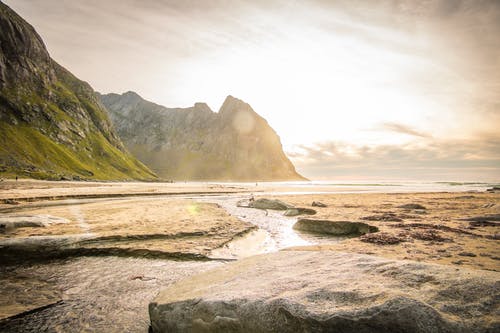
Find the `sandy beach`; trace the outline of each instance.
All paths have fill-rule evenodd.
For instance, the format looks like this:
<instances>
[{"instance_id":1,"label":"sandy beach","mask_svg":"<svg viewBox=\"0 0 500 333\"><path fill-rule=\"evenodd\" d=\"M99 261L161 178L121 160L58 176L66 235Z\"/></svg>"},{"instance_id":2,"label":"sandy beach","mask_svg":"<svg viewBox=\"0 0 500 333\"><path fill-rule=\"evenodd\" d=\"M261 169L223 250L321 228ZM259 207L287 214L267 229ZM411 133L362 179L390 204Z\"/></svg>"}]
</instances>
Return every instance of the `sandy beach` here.
<instances>
[{"instance_id":1,"label":"sandy beach","mask_svg":"<svg viewBox=\"0 0 500 333\"><path fill-rule=\"evenodd\" d=\"M389 194L344 194L278 197L298 207L310 207L312 201L320 201L326 204L327 208L315 208L318 212L313 218L341 221L362 221L379 228L379 232L373 234L373 240L356 237L331 245L320 245L299 248L310 250L334 250L375 255L395 259L414 260L449 265L464 266L475 269L500 270L500 249L498 245L498 224L474 223L467 219L500 214L500 195L485 193L466 194L456 193L393 193ZM377 234L383 234L394 238L395 244L388 244L382 239L377 239ZM397 208L408 204L420 205L426 209Z\"/></svg>"},{"instance_id":2,"label":"sandy beach","mask_svg":"<svg viewBox=\"0 0 500 333\"><path fill-rule=\"evenodd\" d=\"M266 184L154 183L110 183L19 181L0 182L0 218L3 225L0 235L0 255L7 264L1 268L2 295L7 295L0 305L0 331L29 331L30 323L42 323L51 329L83 328L89 325L102 328L110 318L105 311L114 311L116 298L141 320L136 330L147 329L147 303L161 288L192 274L252 255L280 251L338 251L392 259L416 261L477 270L500 271L500 251L498 247L498 217L500 213L500 193L482 191L468 192L430 192L351 193L350 188L304 187L293 185ZM300 218L336 221L361 222L377 228L379 232L345 237L313 234L292 229ZM286 217L281 211L236 207L239 200L278 199L294 207L313 209L317 214ZM117 279L142 285L144 296L139 302L136 294L129 294L116 284ZM96 298L97 288L86 289L85 278L109 285L105 297ZM100 310L95 324L90 324L83 313L95 311L94 298L105 310ZM71 321L63 312L80 299L81 305ZM72 270L75 265L81 265L88 277L61 274ZM131 322L122 318L116 322L116 331L130 327ZM148 268L149 263L168 268L170 272ZM112 271L114 264L126 269ZM312 202L321 202L325 207L313 206ZM57 318L52 325L49 318Z\"/></svg>"}]
</instances>

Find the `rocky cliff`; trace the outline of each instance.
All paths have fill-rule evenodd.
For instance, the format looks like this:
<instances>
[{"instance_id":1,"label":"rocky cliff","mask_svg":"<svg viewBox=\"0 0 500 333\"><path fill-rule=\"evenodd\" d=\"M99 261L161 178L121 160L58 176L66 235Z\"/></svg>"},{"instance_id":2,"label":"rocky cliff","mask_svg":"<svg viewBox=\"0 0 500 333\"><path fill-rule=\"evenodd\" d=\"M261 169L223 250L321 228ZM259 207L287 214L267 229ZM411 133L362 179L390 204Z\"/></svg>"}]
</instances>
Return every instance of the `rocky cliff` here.
<instances>
[{"instance_id":1,"label":"rocky cliff","mask_svg":"<svg viewBox=\"0 0 500 333\"><path fill-rule=\"evenodd\" d=\"M167 108L145 100L132 91L121 95L115 94L101 95L101 101L109 111L111 119L120 137L131 152L163 178L179 180L225 180L242 181L303 180L284 153L279 137L266 121L255 112L248 104L231 96L227 97L218 113L213 112L205 103L197 103L191 108Z\"/></svg>"},{"instance_id":2,"label":"rocky cliff","mask_svg":"<svg viewBox=\"0 0 500 333\"><path fill-rule=\"evenodd\" d=\"M55 179L63 177L69 178L108 179L155 179L155 175L127 151L116 134L106 112L90 85L78 79L51 58L42 40L33 27L7 6L0 2L0 175L12 175L16 174L30 177Z\"/></svg>"}]
</instances>

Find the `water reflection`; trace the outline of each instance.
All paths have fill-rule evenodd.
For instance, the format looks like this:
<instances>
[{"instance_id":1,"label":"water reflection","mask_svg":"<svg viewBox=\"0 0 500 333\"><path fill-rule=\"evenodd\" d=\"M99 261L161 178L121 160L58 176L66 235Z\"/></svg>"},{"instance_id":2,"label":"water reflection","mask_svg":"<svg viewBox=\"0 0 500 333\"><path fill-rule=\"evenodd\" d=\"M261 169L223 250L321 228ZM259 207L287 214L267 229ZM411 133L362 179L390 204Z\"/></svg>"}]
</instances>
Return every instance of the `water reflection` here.
<instances>
[{"instance_id":1,"label":"water reflection","mask_svg":"<svg viewBox=\"0 0 500 333\"><path fill-rule=\"evenodd\" d=\"M290 247L332 243L338 242L348 237L332 236L302 232L294 230L292 226L296 223L297 218L284 216L283 211L265 210L241 207L237 207L237 202L244 197L233 197L206 198L200 199L206 202L217 203L230 214L244 221L255 225L261 230L267 232L271 241L267 240L267 245L261 253L265 253L279 250Z\"/></svg>"}]
</instances>

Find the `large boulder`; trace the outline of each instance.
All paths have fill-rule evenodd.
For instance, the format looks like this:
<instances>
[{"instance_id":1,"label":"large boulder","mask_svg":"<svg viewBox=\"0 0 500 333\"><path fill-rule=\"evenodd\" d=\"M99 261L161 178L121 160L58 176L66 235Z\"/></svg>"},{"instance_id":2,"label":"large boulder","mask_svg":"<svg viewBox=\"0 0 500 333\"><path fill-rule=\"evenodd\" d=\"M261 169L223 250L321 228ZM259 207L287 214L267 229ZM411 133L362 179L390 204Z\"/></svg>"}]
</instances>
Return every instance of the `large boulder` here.
<instances>
[{"instance_id":1,"label":"large boulder","mask_svg":"<svg viewBox=\"0 0 500 333\"><path fill-rule=\"evenodd\" d=\"M288 216L307 215L315 215L317 212L313 209L307 208L297 207L295 208L291 208L286 210L283 214L284 216Z\"/></svg>"},{"instance_id":2,"label":"large boulder","mask_svg":"<svg viewBox=\"0 0 500 333\"><path fill-rule=\"evenodd\" d=\"M338 221L325 220L309 219L300 219L294 224L293 228L297 230L315 233L343 236L353 235L360 235L372 232L378 231L378 228L362 222Z\"/></svg>"},{"instance_id":3,"label":"large boulder","mask_svg":"<svg viewBox=\"0 0 500 333\"><path fill-rule=\"evenodd\" d=\"M293 206L282 201L275 199L260 198L260 199L249 201L248 206L250 208L262 209L279 210L286 210L292 208L293 208Z\"/></svg>"},{"instance_id":4,"label":"large boulder","mask_svg":"<svg viewBox=\"0 0 500 333\"><path fill-rule=\"evenodd\" d=\"M284 251L270 254L251 257L181 281L162 291L149 306L150 318L153 332L351 332L359 333L368 332L498 332L500 328L500 314L498 300L500 296L500 273L490 271L458 269L454 267L385 259L373 256L327 251L319 252Z\"/></svg>"}]
</instances>

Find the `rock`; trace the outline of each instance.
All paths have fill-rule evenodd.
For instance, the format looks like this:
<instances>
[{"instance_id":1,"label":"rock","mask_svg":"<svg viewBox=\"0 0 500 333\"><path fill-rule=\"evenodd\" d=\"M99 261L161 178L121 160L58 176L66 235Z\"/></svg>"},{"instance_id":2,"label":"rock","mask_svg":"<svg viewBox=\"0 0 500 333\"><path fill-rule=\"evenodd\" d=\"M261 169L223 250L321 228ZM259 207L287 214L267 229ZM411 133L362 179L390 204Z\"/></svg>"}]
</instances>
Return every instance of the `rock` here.
<instances>
[{"instance_id":1,"label":"rock","mask_svg":"<svg viewBox=\"0 0 500 333\"><path fill-rule=\"evenodd\" d=\"M320 220L310 219L300 219L294 224L293 229L298 230L310 232L326 234L333 235L360 235L364 234L378 231L378 228L369 225L365 223L360 222L340 221Z\"/></svg>"},{"instance_id":2,"label":"rock","mask_svg":"<svg viewBox=\"0 0 500 333\"><path fill-rule=\"evenodd\" d=\"M294 207L291 205L279 200L275 200L263 198L260 198L260 199L249 201L248 206L250 208L262 209L279 210L287 210Z\"/></svg>"},{"instance_id":3,"label":"rock","mask_svg":"<svg viewBox=\"0 0 500 333\"><path fill-rule=\"evenodd\" d=\"M477 255L471 252L461 252L457 254L460 256L474 257L478 256Z\"/></svg>"},{"instance_id":4,"label":"rock","mask_svg":"<svg viewBox=\"0 0 500 333\"><path fill-rule=\"evenodd\" d=\"M498 272L462 269L457 271L455 267L385 259L367 255L327 251L317 252L284 251L271 254L250 257L181 281L162 291L149 305L152 332L328 332L357 333L398 332L494 332L500 329L498 302L500 293Z\"/></svg>"},{"instance_id":5,"label":"rock","mask_svg":"<svg viewBox=\"0 0 500 333\"><path fill-rule=\"evenodd\" d=\"M312 204L313 207L327 207L327 205L321 202L317 201L313 201Z\"/></svg>"},{"instance_id":6,"label":"rock","mask_svg":"<svg viewBox=\"0 0 500 333\"><path fill-rule=\"evenodd\" d=\"M382 245L388 245L397 244L405 241L405 239L401 237L388 233L384 232L380 232L378 233L373 233L364 235L359 238L360 241Z\"/></svg>"},{"instance_id":7,"label":"rock","mask_svg":"<svg viewBox=\"0 0 500 333\"><path fill-rule=\"evenodd\" d=\"M4 199L3 202L5 204L15 205L19 205L21 203L13 199Z\"/></svg>"},{"instance_id":8,"label":"rock","mask_svg":"<svg viewBox=\"0 0 500 333\"><path fill-rule=\"evenodd\" d=\"M397 208L407 209L418 210L426 210L426 207L423 206L419 204L405 204L403 205L397 206Z\"/></svg>"},{"instance_id":9,"label":"rock","mask_svg":"<svg viewBox=\"0 0 500 333\"><path fill-rule=\"evenodd\" d=\"M480 222L497 221L500 221L500 214L489 214L491 215L478 216L466 218L463 220L467 221Z\"/></svg>"},{"instance_id":10,"label":"rock","mask_svg":"<svg viewBox=\"0 0 500 333\"><path fill-rule=\"evenodd\" d=\"M309 215L313 215L317 213L315 210L307 208L302 208L298 207L296 208L292 208L285 211L283 215L286 216Z\"/></svg>"},{"instance_id":11,"label":"rock","mask_svg":"<svg viewBox=\"0 0 500 333\"><path fill-rule=\"evenodd\" d=\"M479 221L470 221L469 224L472 227L477 227L494 226L500 226L500 223L498 222L492 222L485 220L481 220Z\"/></svg>"}]
</instances>

